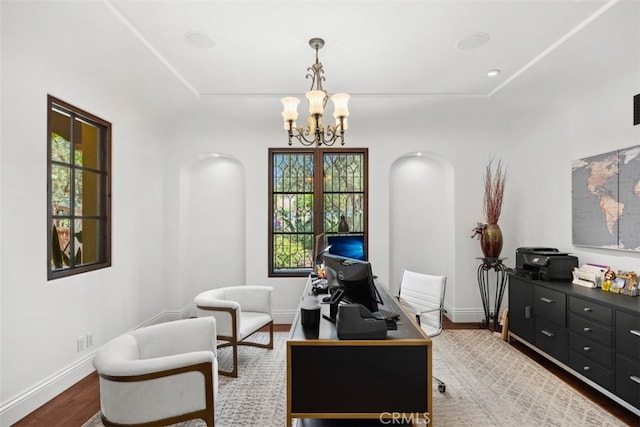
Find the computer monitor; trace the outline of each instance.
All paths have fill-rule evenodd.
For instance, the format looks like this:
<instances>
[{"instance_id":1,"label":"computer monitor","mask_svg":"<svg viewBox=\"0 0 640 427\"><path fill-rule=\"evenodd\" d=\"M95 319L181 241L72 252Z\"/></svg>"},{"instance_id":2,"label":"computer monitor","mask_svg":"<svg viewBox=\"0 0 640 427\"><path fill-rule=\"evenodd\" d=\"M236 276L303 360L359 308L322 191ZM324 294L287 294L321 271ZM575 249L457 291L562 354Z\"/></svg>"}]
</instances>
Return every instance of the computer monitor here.
<instances>
[{"instance_id":1,"label":"computer monitor","mask_svg":"<svg viewBox=\"0 0 640 427\"><path fill-rule=\"evenodd\" d=\"M344 257L361 260L366 260L366 256L364 246L364 235L339 235L337 236L328 236L327 241L329 249L329 253L332 254Z\"/></svg>"},{"instance_id":2,"label":"computer monitor","mask_svg":"<svg viewBox=\"0 0 640 427\"><path fill-rule=\"evenodd\" d=\"M336 255L330 253L324 255L325 272L329 281L329 288L339 288L343 291L342 300L349 303L356 303L361 304L372 312L378 311L378 304L383 304L374 283L374 278L372 271L371 264L366 261Z\"/></svg>"}]
</instances>

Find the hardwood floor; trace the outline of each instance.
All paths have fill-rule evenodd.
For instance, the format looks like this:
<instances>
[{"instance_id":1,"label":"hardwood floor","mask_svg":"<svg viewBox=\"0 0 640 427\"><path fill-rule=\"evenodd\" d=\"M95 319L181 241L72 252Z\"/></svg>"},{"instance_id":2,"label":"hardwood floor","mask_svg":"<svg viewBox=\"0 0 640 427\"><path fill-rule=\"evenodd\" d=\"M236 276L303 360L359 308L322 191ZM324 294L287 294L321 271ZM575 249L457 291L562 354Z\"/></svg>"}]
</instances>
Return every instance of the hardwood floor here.
<instances>
[{"instance_id":1,"label":"hardwood floor","mask_svg":"<svg viewBox=\"0 0 640 427\"><path fill-rule=\"evenodd\" d=\"M98 375L94 372L72 386L62 393L21 420L17 422L14 426L52 427L66 427L81 426L95 414L100 410L99 393L99 386Z\"/></svg>"},{"instance_id":2,"label":"hardwood floor","mask_svg":"<svg viewBox=\"0 0 640 427\"><path fill-rule=\"evenodd\" d=\"M67 427L80 426L99 411L99 383L97 373L92 373L59 395L18 422L13 426L54 427ZM568 374L563 370L520 343L512 343L514 347L526 354L576 390L613 415L629 426L640 426L640 418L625 408L615 403L605 396ZM445 329L477 329L480 325L473 323L452 323L446 318L444 324ZM274 331L289 331L289 325L275 325Z\"/></svg>"}]
</instances>

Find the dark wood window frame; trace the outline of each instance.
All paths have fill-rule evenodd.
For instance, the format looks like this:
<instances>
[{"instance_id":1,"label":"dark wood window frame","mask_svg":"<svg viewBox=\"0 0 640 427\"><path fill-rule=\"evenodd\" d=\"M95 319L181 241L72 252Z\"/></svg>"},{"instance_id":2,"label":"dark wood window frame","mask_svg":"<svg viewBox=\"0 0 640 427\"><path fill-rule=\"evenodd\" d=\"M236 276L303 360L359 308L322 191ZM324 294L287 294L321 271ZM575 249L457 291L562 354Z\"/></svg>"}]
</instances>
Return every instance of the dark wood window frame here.
<instances>
[{"instance_id":1,"label":"dark wood window frame","mask_svg":"<svg viewBox=\"0 0 640 427\"><path fill-rule=\"evenodd\" d=\"M47 249L47 279L51 280L70 276L111 266L111 140L112 128L111 123L48 94L47 101ZM74 144L70 143L70 158L68 163L56 161L53 157L52 149L53 117L53 113L68 115L72 124L76 120L86 123L98 129L97 145L98 167L85 167L84 162L77 165L74 156ZM70 222L70 236L74 236L75 226L75 221L95 221L100 227L96 237L96 261L76 265L74 257L70 257L69 264L63 268L56 268L53 264L53 247L54 221L65 219ZM76 174L89 173L99 177L98 192L98 212L90 214L74 213L76 178ZM69 200L71 204L68 214L64 215L54 212L53 201L52 167L56 165L70 169L70 193ZM70 142L74 141L73 130L74 126L70 126ZM74 239L70 238L71 251L73 252Z\"/></svg>"},{"instance_id":2,"label":"dark wood window frame","mask_svg":"<svg viewBox=\"0 0 640 427\"><path fill-rule=\"evenodd\" d=\"M323 201L325 194L331 194L324 192L324 184L323 173L318 174L314 171L324 171L324 154L362 154L364 162L363 166L364 184L363 198L364 210L364 224L362 233L364 236L365 254L368 247L368 148L269 148L269 168L268 191L269 198L268 207L268 277L304 277L310 273L311 268L295 268L284 270L275 270L274 261L274 169L273 161L274 154L283 153L293 154L298 153L313 154L313 196L314 200L313 207L313 235L316 236L324 231Z\"/></svg>"}]
</instances>

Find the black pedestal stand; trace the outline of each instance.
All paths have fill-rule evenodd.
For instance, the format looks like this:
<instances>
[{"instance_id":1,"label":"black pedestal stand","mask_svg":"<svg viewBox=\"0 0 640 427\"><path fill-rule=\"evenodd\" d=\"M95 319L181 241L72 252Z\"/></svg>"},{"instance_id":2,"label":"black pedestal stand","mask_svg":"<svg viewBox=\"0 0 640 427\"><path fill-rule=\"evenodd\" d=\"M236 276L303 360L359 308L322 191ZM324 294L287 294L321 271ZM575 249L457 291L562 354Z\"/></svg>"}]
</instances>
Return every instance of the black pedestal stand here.
<instances>
[{"instance_id":1,"label":"black pedestal stand","mask_svg":"<svg viewBox=\"0 0 640 427\"><path fill-rule=\"evenodd\" d=\"M501 332L501 327L498 318L503 296L507 281L507 268L502 262L505 258L476 258L482 260L477 272L479 289L483 305L485 317L481 323L481 328L489 328L491 319L493 319L493 328L494 332ZM490 273L493 269L495 276L496 290L494 302L494 308L491 312L490 301Z\"/></svg>"}]
</instances>

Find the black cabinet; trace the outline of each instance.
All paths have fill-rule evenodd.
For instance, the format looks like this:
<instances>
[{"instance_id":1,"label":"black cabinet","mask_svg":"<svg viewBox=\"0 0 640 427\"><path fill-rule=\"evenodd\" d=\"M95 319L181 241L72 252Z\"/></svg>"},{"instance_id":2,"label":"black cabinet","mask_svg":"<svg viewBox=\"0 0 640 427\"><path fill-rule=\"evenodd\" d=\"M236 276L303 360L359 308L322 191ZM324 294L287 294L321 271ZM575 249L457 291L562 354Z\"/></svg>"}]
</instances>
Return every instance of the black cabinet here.
<instances>
[{"instance_id":1,"label":"black cabinet","mask_svg":"<svg viewBox=\"0 0 640 427\"><path fill-rule=\"evenodd\" d=\"M533 286L528 282L512 276L509 281L508 308L509 306L509 332L516 335L522 339L532 343L534 342L533 323Z\"/></svg>"},{"instance_id":2,"label":"black cabinet","mask_svg":"<svg viewBox=\"0 0 640 427\"><path fill-rule=\"evenodd\" d=\"M640 314L636 314L619 311L616 314L616 329L615 338L616 360L615 383L615 393L620 396L626 401L640 407Z\"/></svg>"},{"instance_id":3,"label":"black cabinet","mask_svg":"<svg viewBox=\"0 0 640 427\"><path fill-rule=\"evenodd\" d=\"M533 349L640 416L640 297L628 297L574 285L569 282L549 282L534 280L511 274L509 278L509 337L524 341Z\"/></svg>"}]
</instances>

